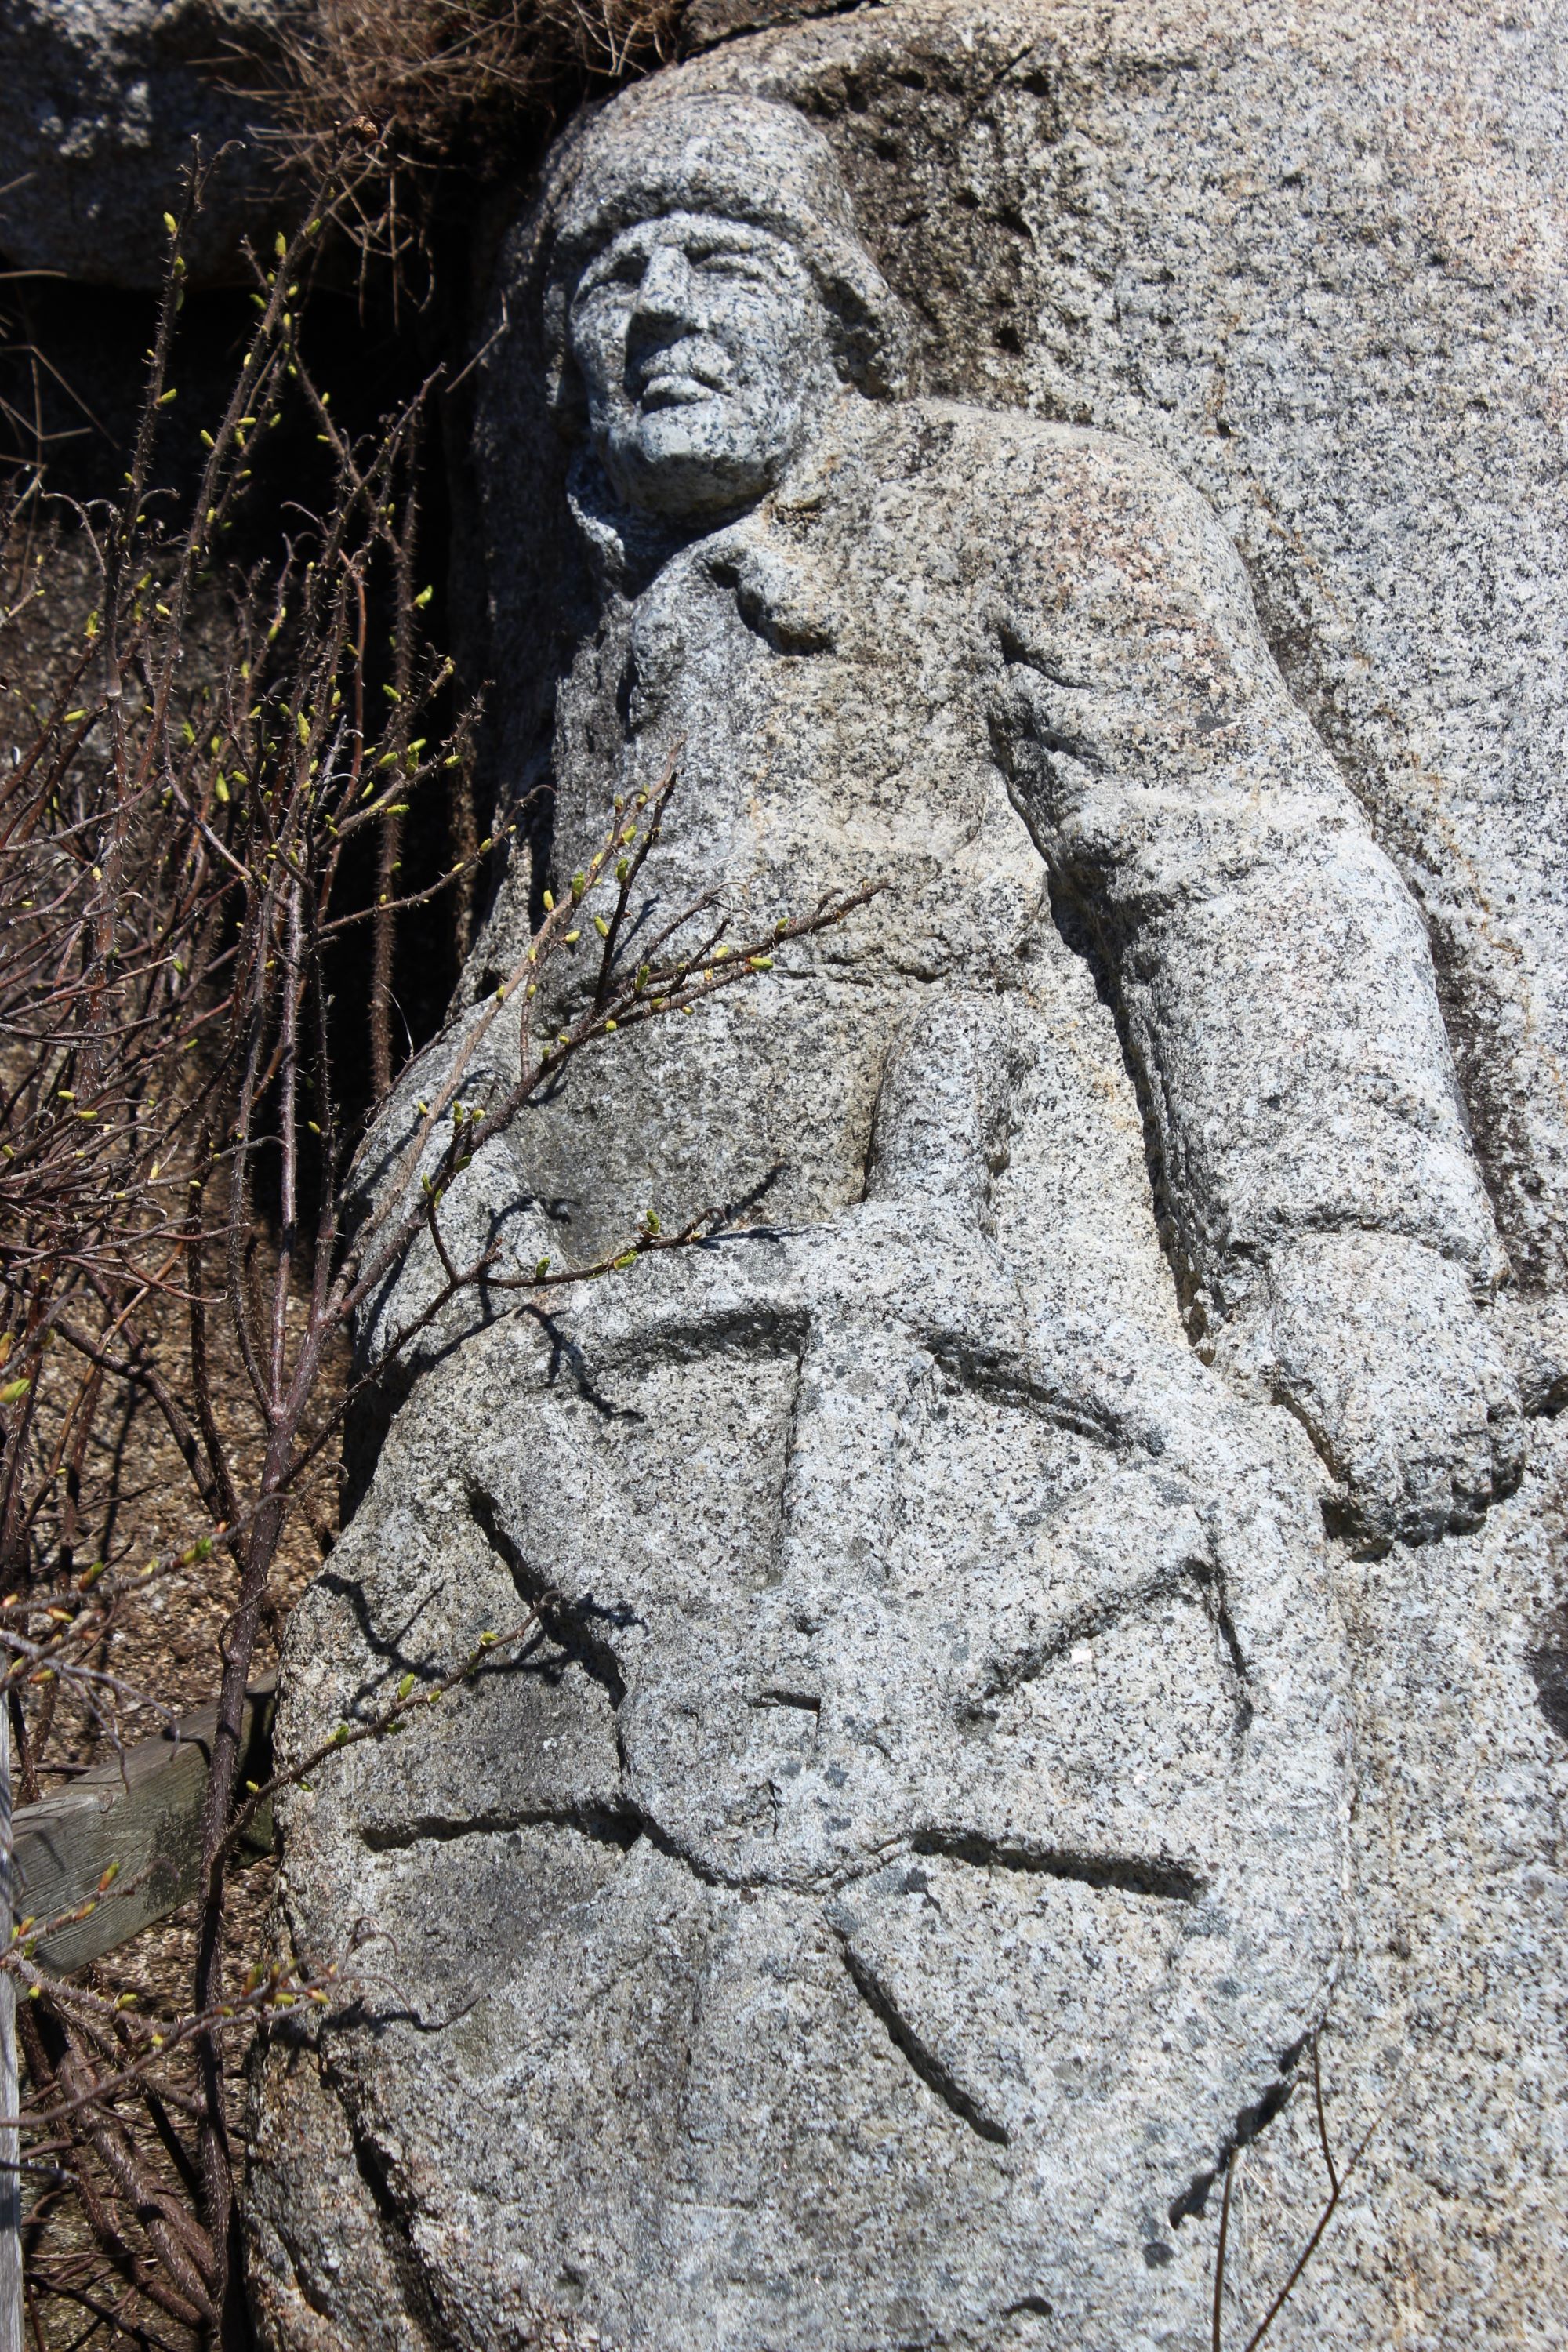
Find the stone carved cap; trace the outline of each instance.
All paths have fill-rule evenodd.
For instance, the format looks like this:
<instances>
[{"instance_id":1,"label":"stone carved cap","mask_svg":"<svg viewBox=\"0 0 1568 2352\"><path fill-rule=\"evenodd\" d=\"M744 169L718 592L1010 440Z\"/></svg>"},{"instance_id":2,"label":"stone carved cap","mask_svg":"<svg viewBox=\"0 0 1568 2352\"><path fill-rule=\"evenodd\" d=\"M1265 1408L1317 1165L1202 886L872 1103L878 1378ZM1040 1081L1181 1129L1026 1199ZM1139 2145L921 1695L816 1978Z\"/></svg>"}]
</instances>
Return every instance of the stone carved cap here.
<instances>
[{"instance_id":1,"label":"stone carved cap","mask_svg":"<svg viewBox=\"0 0 1568 2352\"><path fill-rule=\"evenodd\" d=\"M836 358L847 381L871 396L891 398L912 390L911 340L904 310L862 242L836 158L825 136L789 106L743 95L660 91L657 88L634 89L602 110L565 148L544 201L546 365L551 404L558 414L574 415L581 398L567 345L567 315L573 291L584 267L608 240L634 223L678 212L713 214L772 231L793 243L813 276L828 315Z\"/></svg>"}]
</instances>

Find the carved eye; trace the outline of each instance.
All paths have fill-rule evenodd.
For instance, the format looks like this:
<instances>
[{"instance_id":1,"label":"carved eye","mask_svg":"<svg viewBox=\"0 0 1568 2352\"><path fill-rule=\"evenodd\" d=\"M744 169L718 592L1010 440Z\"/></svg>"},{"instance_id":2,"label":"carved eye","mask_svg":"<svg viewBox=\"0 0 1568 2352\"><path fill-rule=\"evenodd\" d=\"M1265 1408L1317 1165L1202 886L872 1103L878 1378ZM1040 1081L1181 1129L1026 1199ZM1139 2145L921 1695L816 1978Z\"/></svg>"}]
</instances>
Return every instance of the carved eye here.
<instances>
[{"instance_id":1,"label":"carved eye","mask_svg":"<svg viewBox=\"0 0 1568 2352\"><path fill-rule=\"evenodd\" d=\"M603 256L584 272L573 299L573 310L580 310L597 298L622 296L640 284L647 267L647 257L632 252Z\"/></svg>"},{"instance_id":2,"label":"carved eye","mask_svg":"<svg viewBox=\"0 0 1568 2352\"><path fill-rule=\"evenodd\" d=\"M759 278L765 274L765 268L759 257L742 251L720 248L692 256L693 264L705 273L743 278Z\"/></svg>"}]
</instances>

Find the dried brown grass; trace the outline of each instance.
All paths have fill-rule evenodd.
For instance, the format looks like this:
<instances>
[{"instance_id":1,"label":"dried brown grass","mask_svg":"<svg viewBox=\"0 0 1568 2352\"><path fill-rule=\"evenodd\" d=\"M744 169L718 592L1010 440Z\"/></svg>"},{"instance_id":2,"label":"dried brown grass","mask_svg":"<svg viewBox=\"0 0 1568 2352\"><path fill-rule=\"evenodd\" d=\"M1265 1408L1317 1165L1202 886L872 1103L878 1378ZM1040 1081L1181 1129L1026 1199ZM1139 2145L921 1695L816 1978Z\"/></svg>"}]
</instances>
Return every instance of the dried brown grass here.
<instances>
[{"instance_id":1,"label":"dried brown grass","mask_svg":"<svg viewBox=\"0 0 1568 2352\"><path fill-rule=\"evenodd\" d=\"M588 88L613 82L667 59L686 0L324 0L309 28L295 37L288 55L290 115L300 135L312 142L353 130L382 142L405 171L458 167L485 176L502 167L522 134Z\"/></svg>"},{"instance_id":2,"label":"dried brown grass","mask_svg":"<svg viewBox=\"0 0 1568 2352\"><path fill-rule=\"evenodd\" d=\"M355 1148L397 1073L388 984L400 926L459 897L494 841L462 848L474 713L451 707L451 663L425 635L416 460L433 382L363 438L347 430L311 374L300 304L335 215L358 189L323 184L298 232L256 265L259 311L188 500L156 488L184 272L177 220L132 464L120 497L56 522L36 482L0 520L0 1680L27 1801L88 1751L209 1692L218 1703L200 1826L201 1892L194 1928L122 1951L87 1977L52 1974L41 1955L52 1923L30 1919L0 1952L21 1999L27 2282L40 2352L76 2326L146 2345L250 2344L237 2223L236 2065L262 2014L354 1997L339 1963L307 1981L289 1954L258 1952L263 1909L240 1859L248 1828L275 1789L446 1695L483 1667L489 1645L343 1727L278 1780L243 1781L245 1691L335 1517L338 1440L352 1404L371 1405L381 1374L344 1375L354 1320L425 1236L441 1278L386 1338L384 1364L411 1355L451 1304L478 1290L531 1313L549 1294L698 1243L740 1212L716 1207L667 1234L654 1211L591 1264L511 1269L501 1240L468 1254L442 1204L480 1144L505 1135L574 1058L771 970L774 950L837 924L875 894L870 884L733 939L716 880L648 932L632 916L677 771L627 802L471 1026L369 1209L361 1210ZM300 429L282 546L248 566L226 551L270 438ZM420 795L451 803L450 861L425 886L403 872L404 823ZM338 1001L348 958L368 961L368 1104L352 1108L359 1024ZM592 970L543 1034L531 1005L584 941ZM513 1069L482 1080L473 1057L514 1000ZM73 611L49 618L44 592L65 548L75 571ZM313 512L298 450L322 446Z\"/></svg>"},{"instance_id":3,"label":"dried brown grass","mask_svg":"<svg viewBox=\"0 0 1568 2352\"><path fill-rule=\"evenodd\" d=\"M347 174L357 188L356 206L338 215L359 254L361 276L389 278L395 303L410 295L421 308L437 290L435 223L478 184L497 182L527 168L542 138L578 100L668 59L689 0L320 0L308 21L288 35L268 70L268 102L279 121L282 161L306 184ZM257 60L238 60L236 79L253 77Z\"/></svg>"}]
</instances>

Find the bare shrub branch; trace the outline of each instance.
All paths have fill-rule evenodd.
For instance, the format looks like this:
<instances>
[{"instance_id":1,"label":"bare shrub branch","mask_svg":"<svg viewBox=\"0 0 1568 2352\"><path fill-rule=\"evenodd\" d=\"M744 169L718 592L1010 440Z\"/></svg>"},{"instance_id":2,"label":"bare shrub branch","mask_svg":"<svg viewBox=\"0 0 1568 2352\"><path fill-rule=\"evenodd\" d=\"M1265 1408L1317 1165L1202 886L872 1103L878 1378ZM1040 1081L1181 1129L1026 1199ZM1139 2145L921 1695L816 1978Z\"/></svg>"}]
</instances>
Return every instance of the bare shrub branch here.
<instances>
[{"instance_id":1,"label":"bare shrub branch","mask_svg":"<svg viewBox=\"0 0 1568 2352\"><path fill-rule=\"evenodd\" d=\"M482 1284L522 1313L563 1285L606 1278L717 1231L716 1209L666 1233L651 1208L618 1246L581 1266L513 1266L456 1245L444 1207L477 1149L508 1131L582 1057L618 1049L629 1032L766 975L777 950L841 923L875 896L870 885L767 916L742 915L708 887L639 940L637 915L679 772L616 803L605 837L460 1041L369 1213L354 1202L354 1153L399 1074L393 964L410 917L462 889L506 835L463 844L442 873L403 877L407 817L424 797L468 791L476 714L454 706L452 661L427 636L418 565L420 436L442 390L437 374L363 439L342 428L300 337L300 305L331 226L368 201L381 162L340 139L299 229L255 261L255 321L184 508L157 487L178 354L184 226L202 193L197 172L172 241L145 399L121 498L66 513L19 491L0 561L0 923L9 944L0 969L0 1702L10 1709L26 1798L38 1797L66 1715L117 1751L134 1711L175 1712L116 1664L125 1623L184 1575L224 1580L230 1605L209 1671L217 1710L203 1810L200 1910L185 1997L158 2014L40 1971L35 1957L55 1922L25 1922L0 1961L23 1988L26 2160L78 2201L98 2267L32 2259L31 2284L140 2326L239 2341L228 2074L236 2042L267 2014L329 1996L275 1959L235 1958L233 1916L244 1835L272 1794L363 1739L382 1738L533 1631L532 1618L258 1788L240 1780L242 1721L260 1636L280 1609L290 1545L319 1528L310 1493L350 1405L374 1377L346 1375L355 1319L423 1236L438 1270L433 1294L382 1341L382 1364L408 1354L455 1299ZM294 482L276 555L241 566L227 551L274 431L294 415L322 455L318 483ZM126 1514L126 1433L141 1412L160 1425L174 1482L159 1501L183 1532L139 1570ZM71 643L42 658L31 634L43 590L31 537L37 510L71 545L91 598ZM357 1024L343 1004L343 959L366 939L370 981ZM474 1056L492 1035L508 1053L477 1083Z\"/></svg>"}]
</instances>

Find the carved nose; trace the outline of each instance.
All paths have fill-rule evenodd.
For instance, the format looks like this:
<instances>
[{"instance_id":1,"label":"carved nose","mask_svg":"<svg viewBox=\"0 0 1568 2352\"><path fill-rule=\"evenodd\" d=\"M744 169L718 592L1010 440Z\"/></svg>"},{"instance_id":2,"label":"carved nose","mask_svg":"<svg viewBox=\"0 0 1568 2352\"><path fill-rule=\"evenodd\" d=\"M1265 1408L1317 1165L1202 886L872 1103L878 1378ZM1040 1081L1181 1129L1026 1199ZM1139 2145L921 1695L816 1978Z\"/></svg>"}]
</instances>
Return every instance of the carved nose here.
<instances>
[{"instance_id":1,"label":"carved nose","mask_svg":"<svg viewBox=\"0 0 1568 2352\"><path fill-rule=\"evenodd\" d=\"M685 251L674 244L656 245L648 258L638 289L636 310L639 316L681 320L689 315L692 295L692 274Z\"/></svg>"}]
</instances>

